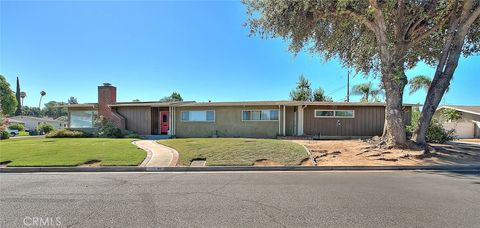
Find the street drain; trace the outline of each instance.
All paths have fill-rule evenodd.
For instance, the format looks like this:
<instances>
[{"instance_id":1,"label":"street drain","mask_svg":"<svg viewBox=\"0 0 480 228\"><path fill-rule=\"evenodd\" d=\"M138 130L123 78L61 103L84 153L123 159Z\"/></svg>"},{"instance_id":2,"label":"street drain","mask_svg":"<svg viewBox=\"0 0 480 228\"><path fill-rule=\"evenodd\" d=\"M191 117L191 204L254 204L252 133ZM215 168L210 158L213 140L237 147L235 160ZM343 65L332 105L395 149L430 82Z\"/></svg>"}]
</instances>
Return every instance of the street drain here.
<instances>
[{"instance_id":1,"label":"street drain","mask_svg":"<svg viewBox=\"0 0 480 228\"><path fill-rule=\"evenodd\" d=\"M204 167L206 163L206 159L204 158L198 158L196 159L192 159L191 164L190 162L190 167Z\"/></svg>"}]
</instances>

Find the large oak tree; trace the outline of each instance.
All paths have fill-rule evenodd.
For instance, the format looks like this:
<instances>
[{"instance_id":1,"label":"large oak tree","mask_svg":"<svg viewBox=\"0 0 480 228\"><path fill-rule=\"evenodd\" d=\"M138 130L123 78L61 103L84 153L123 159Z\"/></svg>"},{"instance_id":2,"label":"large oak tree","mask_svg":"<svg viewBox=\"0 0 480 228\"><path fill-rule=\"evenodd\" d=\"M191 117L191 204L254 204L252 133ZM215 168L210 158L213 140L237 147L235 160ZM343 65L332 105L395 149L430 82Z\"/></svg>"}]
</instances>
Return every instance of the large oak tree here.
<instances>
[{"instance_id":1,"label":"large oak tree","mask_svg":"<svg viewBox=\"0 0 480 228\"><path fill-rule=\"evenodd\" d=\"M371 73L381 76L381 81L385 90L386 100L386 129L384 137L390 146L402 147L407 144L403 106L402 108L404 88L408 81L405 72L421 61L442 67L440 71L445 72L446 66L458 61L458 56L444 58L445 53L457 54L451 46L455 46L467 55L477 52L479 47L479 33L478 22L479 0L428 0L424 1L392 0L332 0L320 1L306 0L300 1L278 0L244 0L249 17L247 23L251 30L251 34L259 35L265 38L280 37L288 40L290 51L297 53L304 49L320 54L327 60L338 57L345 66L351 66L367 75ZM433 104L426 108L435 108L435 102L428 101L443 96L442 89L452 78L437 79L435 74L430 90L426 101ZM442 87L434 92L430 92L433 86ZM427 114L422 120L425 122L429 119Z\"/></svg>"}]
</instances>

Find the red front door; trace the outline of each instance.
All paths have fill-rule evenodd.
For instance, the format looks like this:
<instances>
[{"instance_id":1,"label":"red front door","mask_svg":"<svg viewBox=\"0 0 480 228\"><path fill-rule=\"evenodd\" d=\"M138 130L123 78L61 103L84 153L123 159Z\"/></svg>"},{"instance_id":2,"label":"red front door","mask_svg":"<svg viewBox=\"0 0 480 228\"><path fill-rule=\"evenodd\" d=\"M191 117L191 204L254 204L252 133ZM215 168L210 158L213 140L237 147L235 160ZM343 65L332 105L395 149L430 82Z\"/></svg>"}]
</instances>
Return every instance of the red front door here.
<instances>
[{"instance_id":1,"label":"red front door","mask_svg":"<svg viewBox=\"0 0 480 228\"><path fill-rule=\"evenodd\" d=\"M169 112L167 111L161 111L160 114L160 130L161 134L167 134L169 129Z\"/></svg>"}]
</instances>

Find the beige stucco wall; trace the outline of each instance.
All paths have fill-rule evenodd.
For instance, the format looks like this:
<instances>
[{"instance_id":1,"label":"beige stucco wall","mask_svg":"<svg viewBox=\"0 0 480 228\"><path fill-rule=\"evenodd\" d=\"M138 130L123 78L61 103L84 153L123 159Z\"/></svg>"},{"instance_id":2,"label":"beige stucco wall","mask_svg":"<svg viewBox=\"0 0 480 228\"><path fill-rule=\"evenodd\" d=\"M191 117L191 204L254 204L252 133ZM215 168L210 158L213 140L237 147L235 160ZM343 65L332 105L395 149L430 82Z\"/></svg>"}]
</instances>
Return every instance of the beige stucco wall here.
<instances>
[{"instance_id":1,"label":"beige stucco wall","mask_svg":"<svg viewBox=\"0 0 480 228\"><path fill-rule=\"evenodd\" d=\"M275 138L279 133L279 121L242 121L242 110L279 109L279 119L282 120L283 106L280 110L278 106L238 106L222 107L207 106L203 107L177 107L175 113L176 132L175 133L177 137L211 137L216 134L220 137L244 137L267 138ZM181 112L191 110L215 110L215 122L185 122L181 121ZM283 126L280 126L280 130L283 130Z\"/></svg>"}]
</instances>

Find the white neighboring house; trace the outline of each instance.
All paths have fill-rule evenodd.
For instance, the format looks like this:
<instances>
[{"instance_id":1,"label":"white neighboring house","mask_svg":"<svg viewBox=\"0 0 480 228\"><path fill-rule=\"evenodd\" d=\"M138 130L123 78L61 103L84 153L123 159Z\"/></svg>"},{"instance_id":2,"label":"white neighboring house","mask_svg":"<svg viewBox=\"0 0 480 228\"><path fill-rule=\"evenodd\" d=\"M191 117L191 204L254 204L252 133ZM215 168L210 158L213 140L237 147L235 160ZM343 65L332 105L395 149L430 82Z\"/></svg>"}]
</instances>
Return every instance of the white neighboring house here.
<instances>
[{"instance_id":1,"label":"white neighboring house","mask_svg":"<svg viewBox=\"0 0 480 228\"><path fill-rule=\"evenodd\" d=\"M25 126L25 130L32 130L36 129L36 127L42 123L46 123L52 125L54 129L60 129L65 128L66 124L66 122L49 118L44 118L28 116L16 116L12 117L9 117L9 119L23 122Z\"/></svg>"},{"instance_id":2,"label":"white neighboring house","mask_svg":"<svg viewBox=\"0 0 480 228\"><path fill-rule=\"evenodd\" d=\"M443 127L448 130L454 129L456 134L457 138L480 138L480 106L463 106L448 105L439 107L437 110L438 115L442 109L450 108L458 111L462 113L462 118L459 120L451 122L445 121L441 119L441 115L439 115L439 118L442 123Z\"/></svg>"}]
</instances>

